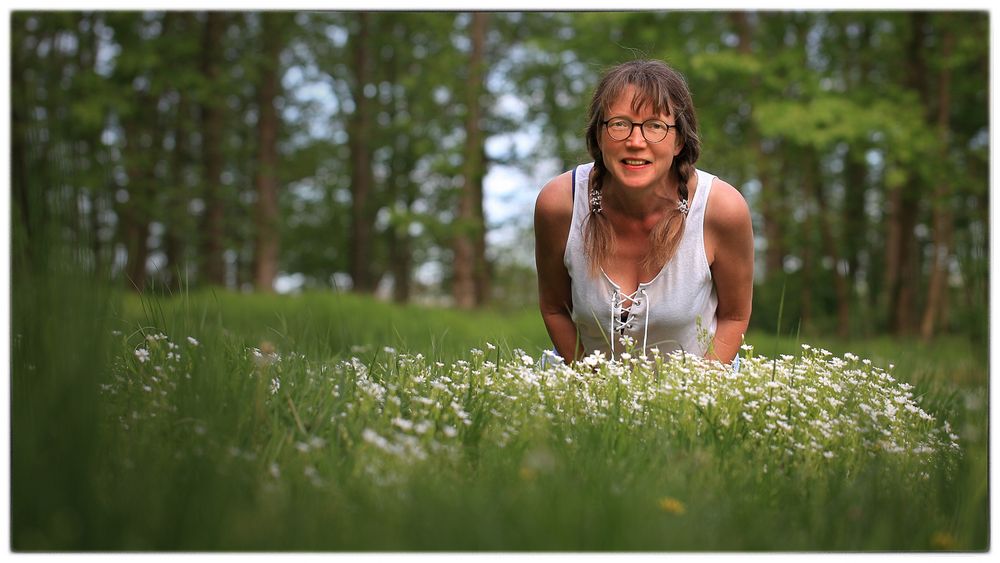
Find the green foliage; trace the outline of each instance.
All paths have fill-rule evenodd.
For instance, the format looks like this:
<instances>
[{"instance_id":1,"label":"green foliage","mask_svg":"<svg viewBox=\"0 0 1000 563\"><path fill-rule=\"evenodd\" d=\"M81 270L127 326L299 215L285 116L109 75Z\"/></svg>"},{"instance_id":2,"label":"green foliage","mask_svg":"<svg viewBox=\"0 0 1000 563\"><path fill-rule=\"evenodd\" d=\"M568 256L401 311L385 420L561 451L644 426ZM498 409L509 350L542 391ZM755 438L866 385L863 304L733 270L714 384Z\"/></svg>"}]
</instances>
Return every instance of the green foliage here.
<instances>
[{"instance_id":1,"label":"green foliage","mask_svg":"<svg viewBox=\"0 0 1000 563\"><path fill-rule=\"evenodd\" d=\"M989 32L988 12L814 12L604 11L600 12L502 12L491 14L486 53L488 68L481 126L487 139L536 139L512 150L490 141L486 167L511 166L539 182L588 159L582 137L587 103L601 70L623 60L643 56L662 58L685 74L695 98L704 150L699 164L742 190L754 215L755 234L784 259L803 262L814 288L830 288L839 270L824 263L832 260L851 266L848 296L819 297L810 307L819 325L847 301L851 312L872 309L881 329L894 312L884 269L903 251L889 247L895 193L913 194L913 260L904 279L918 311L926 308L932 244L943 228L934 226L933 212L945 209L952 219L953 303L940 325L953 332L969 325L982 334L982 321L967 322L988 305L986 239L989 227L988 44L978 39ZM43 260L48 236L75 243L100 277L124 277L122 250L159 285L204 284L206 244L214 235L204 228L209 189L219 187L224 214L222 239L230 289L246 286L253 261L257 100L263 13L218 13L224 30L217 46L205 47L205 12L16 12L11 17L12 107L12 204L17 260ZM408 282L421 297L445 290L440 279L425 287L412 280L416 271L440 270L444 282L450 277L451 240L465 225L454 220L464 159L469 13L372 12L372 78L361 90L372 106L371 159L376 181L362 222L373 225L370 264L376 279ZM300 275L305 288L329 288L349 269L352 181L349 122L354 118L358 93L351 52L357 33L356 12L270 12L290 39L281 57L284 92L277 102L282 120L280 138L281 272ZM499 296L513 294L529 257L523 251L497 279ZM207 178L208 160L218 151L219 178ZM784 275L780 268L758 273L766 284ZM209 124L203 118L212 108L222 111L221 122ZM868 317L852 313L852 325L871 326ZM831 244L818 234L819 219L829 227ZM822 209L808 184L825 197ZM511 246L529 248L526 238Z\"/></svg>"},{"instance_id":2,"label":"green foliage","mask_svg":"<svg viewBox=\"0 0 1000 563\"><path fill-rule=\"evenodd\" d=\"M143 327L146 333L155 330L202 339L203 335L225 331L240 348L273 346L278 350L304 354L309 357L330 358L355 354L380 354L382 347L388 346L403 350L422 350L439 360L452 360L490 338L496 344L527 349L536 354L548 346L547 337L537 312L520 310L507 312L474 311L468 312L414 305L395 305L352 293L308 292L293 296L287 295L253 296L223 291L197 291L170 298L124 296L123 322Z\"/></svg>"}]
</instances>

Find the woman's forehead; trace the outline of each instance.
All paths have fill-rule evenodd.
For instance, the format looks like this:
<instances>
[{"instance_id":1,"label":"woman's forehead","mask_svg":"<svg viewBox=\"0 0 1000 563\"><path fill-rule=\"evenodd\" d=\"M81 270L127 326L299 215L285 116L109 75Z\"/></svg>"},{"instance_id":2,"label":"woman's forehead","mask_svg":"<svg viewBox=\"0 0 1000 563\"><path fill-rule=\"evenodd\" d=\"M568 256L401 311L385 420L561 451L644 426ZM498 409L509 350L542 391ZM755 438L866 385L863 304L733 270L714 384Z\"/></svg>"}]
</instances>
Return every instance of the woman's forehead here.
<instances>
[{"instance_id":1,"label":"woman's forehead","mask_svg":"<svg viewBox=\"0 0 1000 563\"><path fill-rule=\"evenodd\" d=\"M671 113L668 100L664 99L652 92L648 92L633 84L627 84L615 91L609 92L608 103L605 110L610 112L627 108L636 113L649 113L669 116Z\"/></svg>"}]
</instances>

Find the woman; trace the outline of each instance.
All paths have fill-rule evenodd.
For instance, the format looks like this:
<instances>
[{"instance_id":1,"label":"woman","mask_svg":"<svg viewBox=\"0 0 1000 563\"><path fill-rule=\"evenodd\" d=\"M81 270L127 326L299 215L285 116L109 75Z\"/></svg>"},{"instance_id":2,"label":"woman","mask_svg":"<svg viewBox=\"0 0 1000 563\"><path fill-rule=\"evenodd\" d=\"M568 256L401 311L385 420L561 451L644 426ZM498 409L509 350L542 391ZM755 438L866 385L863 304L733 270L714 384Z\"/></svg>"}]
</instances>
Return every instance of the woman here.
<instances>
[{"instance_id":1,"label":"woman","mask_svg":"<svg viewBox=\"0 0 1000 563\"><path fill-rule=\"evenodd\" d=\"M655 347L664 353L679 349L728 363L735 358L750 319L753 275L753 236L749 208L736 188L694 166L700 152L696 115L685 79L661 61L639 60L620 64L605 74L593 94L586 133L588 150L594 160L550 180L538 194L535 210L536 259L541 315L557 352L563 358L576 360L598 349L615 358L629 341L643 352Z\"/></svg>"}]
</instances>

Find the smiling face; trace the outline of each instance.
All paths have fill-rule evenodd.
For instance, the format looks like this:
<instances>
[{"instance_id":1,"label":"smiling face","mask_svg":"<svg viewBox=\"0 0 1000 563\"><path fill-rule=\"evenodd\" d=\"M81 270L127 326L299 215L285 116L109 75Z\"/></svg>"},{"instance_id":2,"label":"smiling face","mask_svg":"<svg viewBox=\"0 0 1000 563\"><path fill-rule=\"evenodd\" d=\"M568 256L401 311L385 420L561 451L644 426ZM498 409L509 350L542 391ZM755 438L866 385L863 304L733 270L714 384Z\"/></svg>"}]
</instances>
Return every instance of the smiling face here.
<instances>
[{"instance_id":1,"label":"smiling face","mask_svg":"<svg viewBox=\"0 0 1000 563\"><path fill-rule=\"evenodd\" d=\"M701 145L694 105L686 82L682 75L662 61L652 60L634 60L616 65L607 71L596 86L588 110L586 141L588 152L595 162L595 181L600 185L605 182L622 183L635 187L655 185L656 181L674 182L670 174L686 182L694 172ZM641 132L634 129L628 139L616 141L609 136L602 122L620 116L636 123L654 117L676 127L671 127L666 137L660 143L648 143L641 136Z\"/></svg>"},{"instance_id":2,"label":"smiling face","mask_svg":"<svg viewBox=\"0 0 1000 563\"><path fill-rule=\"evenodd\" d=\"M598 144L604 165L610 174L609 180L627 189L645 189L668 183L674 159L681 151L684 145L675 128L671 127L663 140L657 143L648 142L643 136L640 127L634 127L628 137L623 140L615 141L608 133L607 128L602 126L598 139ZM669 125L674 125L673 116L668 113L655 113L651 104L644 100L636 87L629 84L604 112L604 120L621 117L634 123L641 123L648 119L658 119Z\"/></svg>"}]
</instances>

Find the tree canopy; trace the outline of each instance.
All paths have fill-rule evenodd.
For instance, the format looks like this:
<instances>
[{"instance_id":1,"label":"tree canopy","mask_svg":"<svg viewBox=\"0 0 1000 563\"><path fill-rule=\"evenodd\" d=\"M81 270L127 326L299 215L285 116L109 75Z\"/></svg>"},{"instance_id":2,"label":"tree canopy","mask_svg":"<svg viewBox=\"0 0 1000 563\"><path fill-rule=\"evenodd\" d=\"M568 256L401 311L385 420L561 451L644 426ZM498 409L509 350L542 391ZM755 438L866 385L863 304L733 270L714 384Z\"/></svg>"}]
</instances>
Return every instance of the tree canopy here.
<instances>
[{"instance_id":1,"label":"tree canopy","mask_svg":"<svg viewBox=\"0 0 1000 563\"><path fill-rule=\"evenodd\" d=\"M989 164L988 13L969 11L913 12L361 12L15 12L11 18L12 241L14 269L44 271L71 257L101 277L138 289L213 286L271 291L279 278L302 287L376 292L401 301L426 298L466 306L531 304L535 297L530 253L530 207L502 225L488 221L489 173L503 167L533 180L519 188L529 202L546 178L588 159L583 140L586 104L602 68L635 57L661 58L686 75L695 100L704 148L699 165L741 189L753 212L758 259L753 323L762 328L934 334L949 329L985 335L988 300ZM504 228L521 236L491 244L490 233Z\"/></svg>"}]
</instances>

